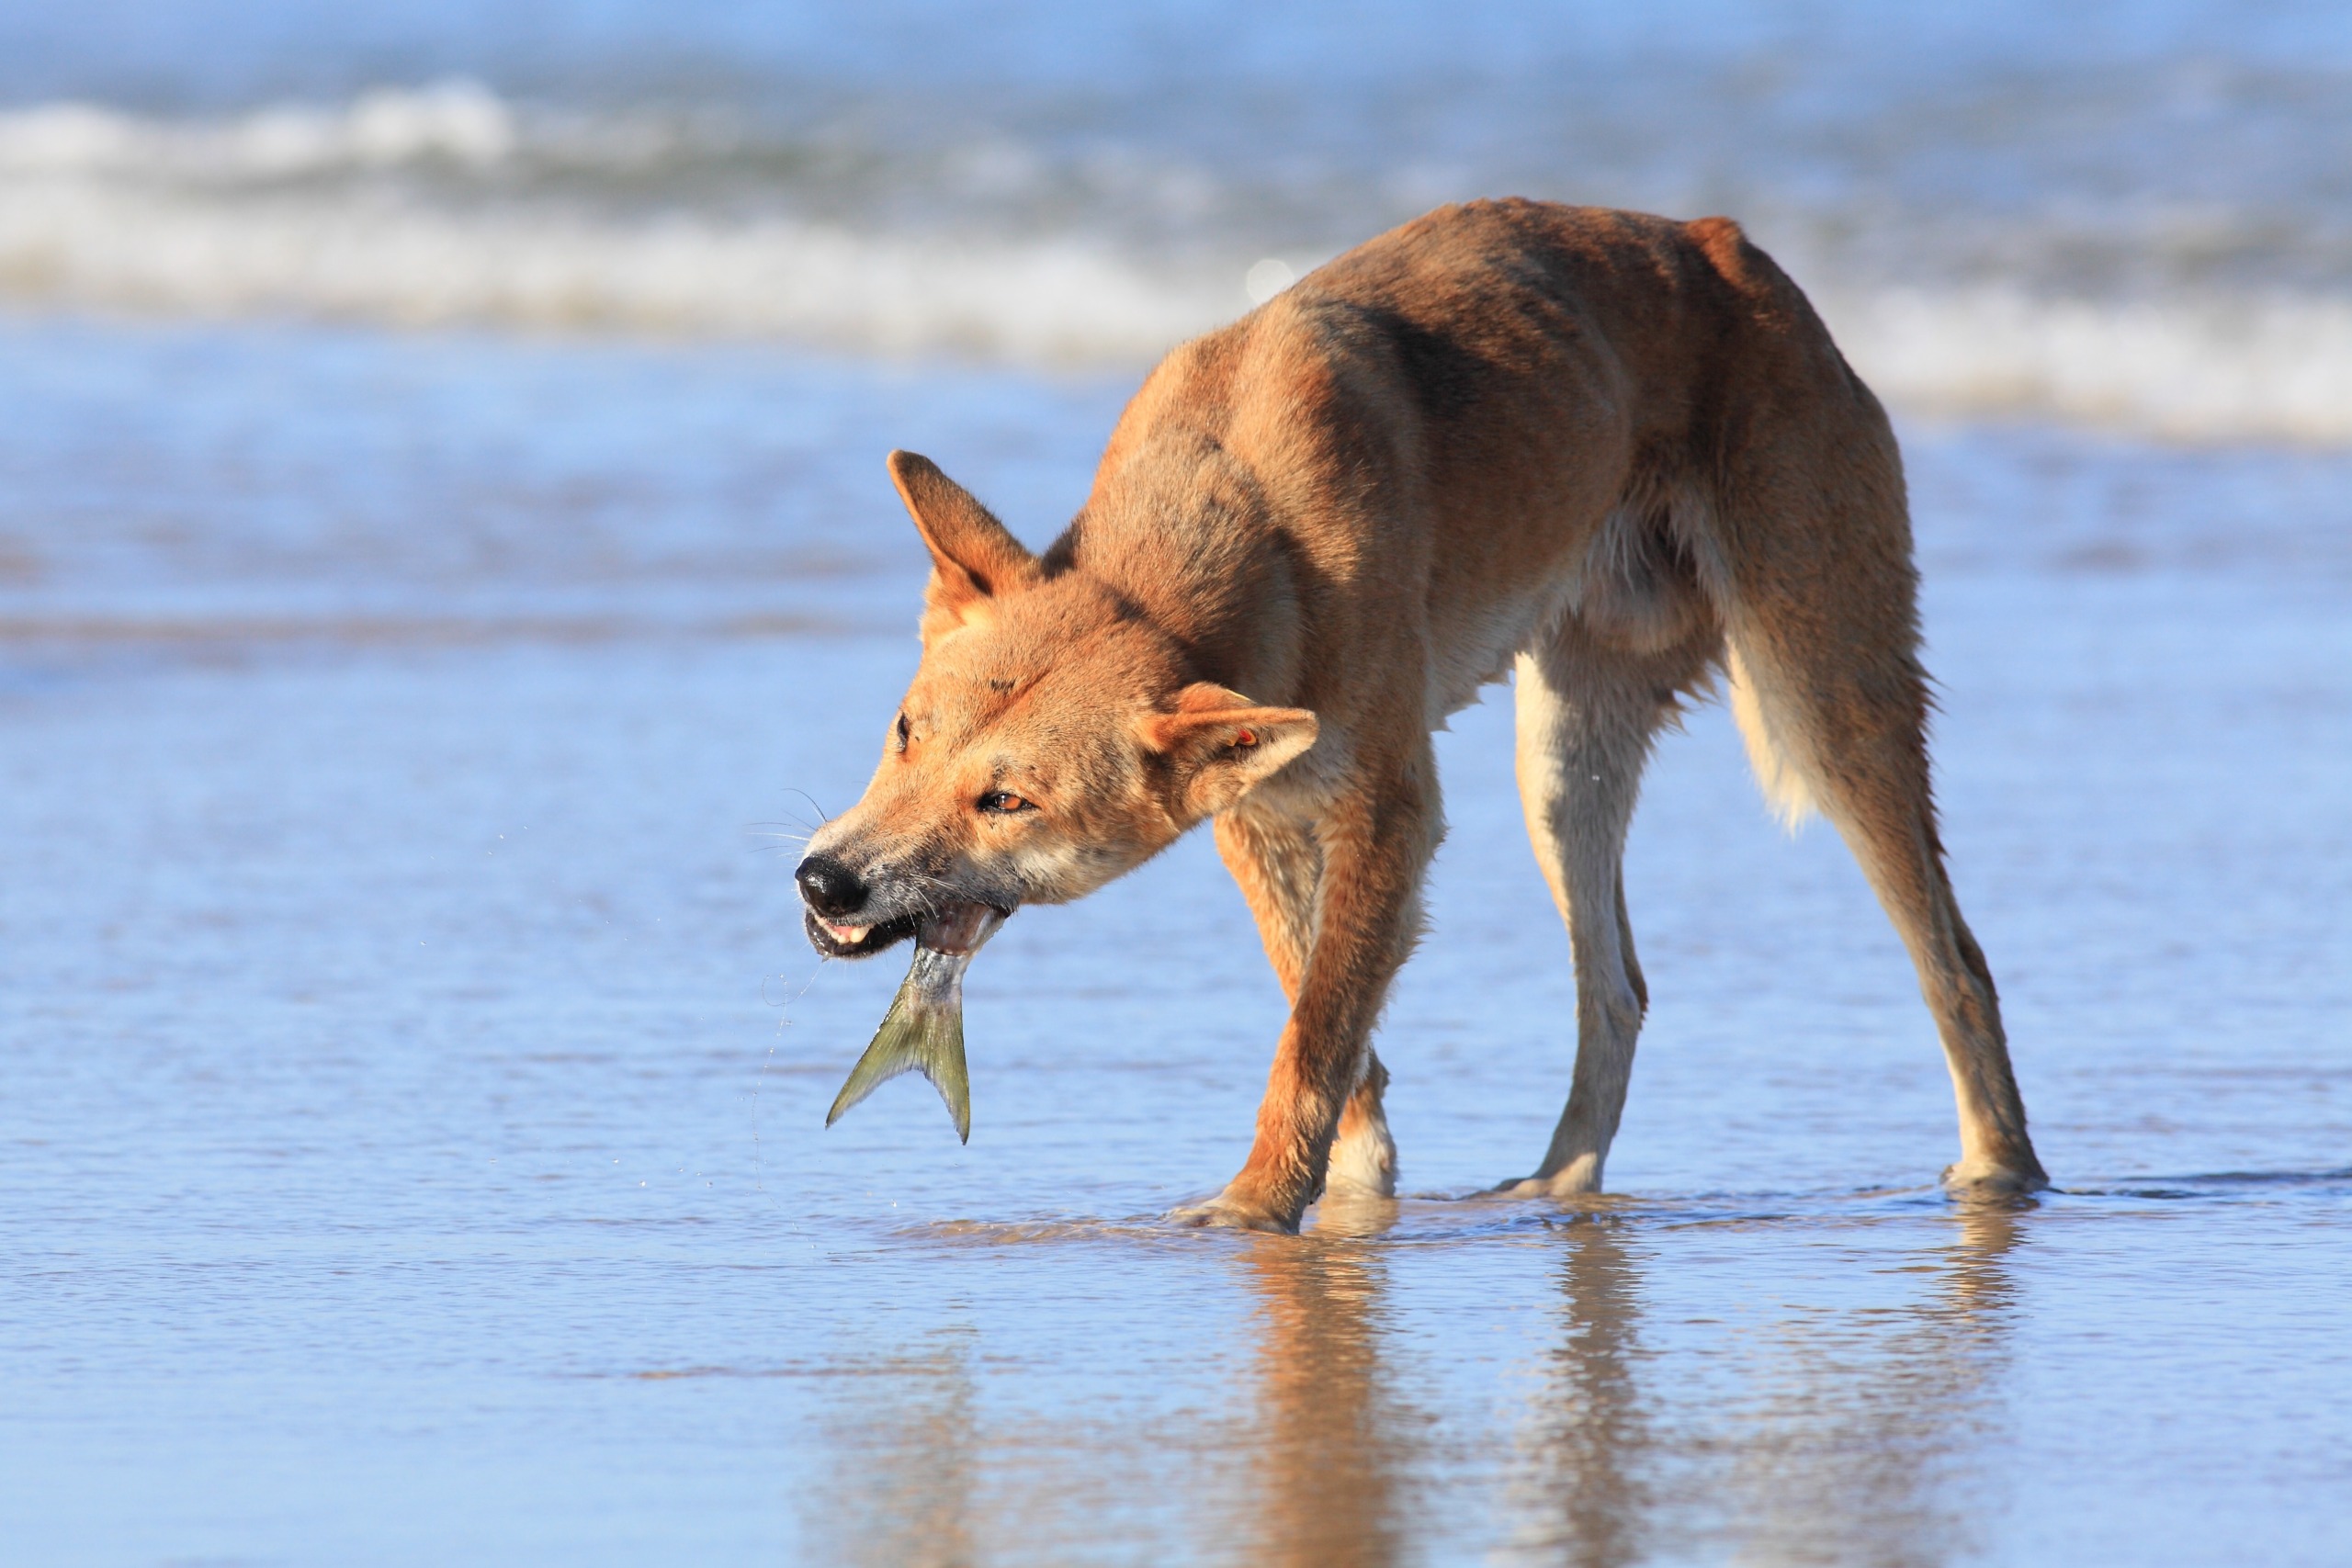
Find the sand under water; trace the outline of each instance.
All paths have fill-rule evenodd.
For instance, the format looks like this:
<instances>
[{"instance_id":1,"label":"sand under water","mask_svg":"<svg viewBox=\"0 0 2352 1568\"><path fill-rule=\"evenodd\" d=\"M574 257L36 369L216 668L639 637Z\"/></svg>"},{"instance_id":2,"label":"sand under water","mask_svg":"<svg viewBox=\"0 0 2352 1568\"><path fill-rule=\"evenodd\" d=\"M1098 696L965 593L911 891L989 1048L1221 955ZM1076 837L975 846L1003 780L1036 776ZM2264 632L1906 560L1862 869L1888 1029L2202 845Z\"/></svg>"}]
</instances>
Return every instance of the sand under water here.
<instances>
[{"instance_id":1,"label":"sand under water","mask_svg":"<svg viewBox=\"0 0 2352 1568\"><path fill-rule=\"evenodd\" d=\"M798 934L791 834L858 790L908 671L922 559L878 463L894 442L932 451L1035 540L1075 506L1127 383L705 348L19 321L0 348L0 1026L9 1073L0 1102L0 1529L23 1562L2335 1562L2352 1521L2352 458L2282 448L2187 448L2028 426L1907 425L1939 717L1940 787L1961 895L1997 972L2041 1148L2058 1189L2015 1213L1955 1210L1930 1185L1954 1147L1948 1084L1904 957L1833 833L1770 822L1720 708L1663 745L1634 835L1629 895L1655 998L1607 1200L1577 1212L1459 1197L1535 1159L1566 1087L1573 999L1565 942L1524 846L1510 783L1507 701L1465 712L1441 742L1453 831L1435 870L1432 926L1381 1032L1408 1201L1316 1215L1298 1240L1175 1231L1155 1216L1215 1187L1240 1159L1282 1005L1240 901L1198 837L1082 906L1021 911L969 976L973 1142L961 1148L925 1084L899 1080L828 1133L822 1116L902 966L819 964Z\"/></svg>"}]
</instances>

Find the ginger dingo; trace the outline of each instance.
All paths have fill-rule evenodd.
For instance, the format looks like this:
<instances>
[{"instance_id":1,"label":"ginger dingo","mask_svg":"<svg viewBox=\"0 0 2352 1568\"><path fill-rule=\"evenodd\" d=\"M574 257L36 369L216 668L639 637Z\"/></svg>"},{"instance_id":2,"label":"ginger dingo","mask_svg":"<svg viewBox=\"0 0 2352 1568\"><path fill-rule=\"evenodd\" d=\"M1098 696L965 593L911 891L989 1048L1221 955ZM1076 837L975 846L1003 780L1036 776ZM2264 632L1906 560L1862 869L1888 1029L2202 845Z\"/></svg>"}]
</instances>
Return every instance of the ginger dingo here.
<instances>
[{"instance_id":1,"label":"ginger dingo","mask_svg":"<svg viewBox=\"0 0 2352 1568\"><path fill-rule=\"evenodd\" d=\"M1179 347L1151 374L1115 427L1084 508L1041 557L924 457L893 453L889 471L932 556L920 666L863 799L816 834L798 873L811 942L830 956L869 956L967 907L1074 900L1139 864L1204 818L1251 908L1290 1006L1246 1163L1217 1197L1177 1215L1193 1223L1289 1231L1325 1188L1392 1194L1396 1166L1371 1035L1387 988L1419 930L1419 886L1443 829L1430 731L1514 670L1518 775L1532 843L1568 931L1579 1007L1572 1090L1540 1164L1504 1191L1564 1197L1600 1190L1647 999L1626 913L1621 856L1643 769L1658 728L1723 671L1760 782L1784 810L1820 809L1841 831L1908 948L1939 1031L1957 1096L1962 1157L1942 1177L1958 1196L2009 1195L2044 1186L2008 1057L1993 979L1949 886L1931 799L1912 550L1900 457L1886 418L1795 285L1735 225L1509 200L1442 209L1332 261L1238 322Z\"/></svg>"}]
</instances>

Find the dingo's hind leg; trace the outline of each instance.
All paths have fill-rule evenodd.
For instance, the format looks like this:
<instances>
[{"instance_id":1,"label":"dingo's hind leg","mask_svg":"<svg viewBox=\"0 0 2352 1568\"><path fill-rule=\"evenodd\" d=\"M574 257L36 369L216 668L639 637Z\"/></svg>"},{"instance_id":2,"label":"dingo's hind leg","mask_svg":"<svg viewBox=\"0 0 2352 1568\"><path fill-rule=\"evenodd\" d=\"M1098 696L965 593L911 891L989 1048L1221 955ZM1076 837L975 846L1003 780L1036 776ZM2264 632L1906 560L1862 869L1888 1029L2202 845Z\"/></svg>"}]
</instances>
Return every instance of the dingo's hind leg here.
<instances>
[{"instance_id":1,"label":"dingo's hind leg","mask_svg":"<svg viewBox=\"0 0 2352 1568\"><path fill-rule=\"evenodd\" d=\"M1799 481L1758 466L1748 502L1763 502L1770 521L1733 535L1747 547L1727 552L1728 603L1724 606L1736 711L1767 787L1785 807L1817 806L1848 842L1909 952L1941 1040L1958 1100L1962 1157L1942 1178L1955 1194L1997 1196L2047 1185L2029 1136L1990 970L1959 908L1947 874L1932 797L1926 727L1930 704L1926 675L1917 658L1916 574L1894 440L1876 419L1873 429L1841 431L1840 461L1815 461Z\"/></svg>"},{"instance_id":2,"label":"dingo's hind leg","mask_svg":"<svg viewBox=\"0 0 2352 1568\"><path fill-rule=\"evenodd\" d=\"M1677 694L1702 679L1718 635L1711 624L1697 628L1684 641L1657 652L1635 653L1602 645L1572 615L1554 637L1518 658L1515 682L1517 773L1530 840L1569 934L1577 990L1577 1040L1570 1096L1537 1171L1499 1190L1520 1196L1566 1196L1600 1190L1606 1156L1620 1122L1647 995L1627 916L1622 871L1623 849L1644 769L1657 731L1677 712Z\"/></svg>"}]
</instances>

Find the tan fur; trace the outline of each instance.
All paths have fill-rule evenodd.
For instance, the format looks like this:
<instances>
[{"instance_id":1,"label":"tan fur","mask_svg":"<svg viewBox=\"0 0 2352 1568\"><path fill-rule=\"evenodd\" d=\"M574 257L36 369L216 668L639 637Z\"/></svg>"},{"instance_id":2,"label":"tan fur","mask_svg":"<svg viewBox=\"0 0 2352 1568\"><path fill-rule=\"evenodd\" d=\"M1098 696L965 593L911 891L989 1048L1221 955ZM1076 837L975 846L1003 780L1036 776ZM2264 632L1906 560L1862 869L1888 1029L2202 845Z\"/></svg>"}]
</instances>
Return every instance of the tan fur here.
<instances>
[{"instance_id":1,"label":"tan fur","mask_svg":"<svg viewBox=\"0 0 2352 1568\"><path fill-rule=\"evenodd\" d=\"M922 665L868 793L810 845L868 898L859 914L810 921L820 948L859 955L906 933L924 908L1080 897L1209 818L1291 1003L1247 1162L1195 1221L1289 1230L1327 1183L1386 1193L1396 1167L1370 1036L1392 977L1419 935L1420 880L1443 830L1430 731L1516 666L1520 776L1532 839L1570 933L1580 1004L1573 1090L1544 1161L1511 1190L1563 1196L1599 1189L1647 998L1624 908L1621 852L1656 728L1726 669L1761 781L1786 809L1815 804L1845 835L1914 957L1958 1095L1962 1159L1945 1177L1958 1193L2009 1193L2043 1184L2011 1073L1993 982L1949 888L1930 798L1911 549L1900 460L1887 421L1795 287L1734 225L1504 200L1442 209L1342 255L1237 323L1180 347L1150 375L1113 433L1086 506L1040 558L924 459L894 454L891 471L933 556Z\"/></svg>"}]
</instances>

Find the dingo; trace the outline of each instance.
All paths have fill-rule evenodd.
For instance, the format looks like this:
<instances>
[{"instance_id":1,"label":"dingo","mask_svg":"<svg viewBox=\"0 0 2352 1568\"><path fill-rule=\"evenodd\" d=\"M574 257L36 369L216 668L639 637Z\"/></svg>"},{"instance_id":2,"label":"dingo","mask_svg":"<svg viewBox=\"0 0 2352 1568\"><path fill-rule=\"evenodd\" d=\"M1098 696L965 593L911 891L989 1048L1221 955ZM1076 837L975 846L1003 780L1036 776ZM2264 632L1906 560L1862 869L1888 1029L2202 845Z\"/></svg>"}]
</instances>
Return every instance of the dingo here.
<instances>
[{"instance_id":1,"label":"dingo","mask_svg":"<svg viewBox=\"0 0 2352 1568\"><path fill-rule=\"evenodd\" d=\"M1787 812L1818 806L1854 852L1914 959L1956 1087L1962 1156L1942 1179L1958 1195L2007 1195L2044 1186L2009 1062L1992 976L1950 889L1930 795L1912 551L1900 457L1886 418L1793 283L1727 219L1691 221L1509 199L1442 209L1340 257L1235 323L1179 347L1149 377L1113 432L1086 505L1041 557L925 458L895 452L889 471L932 556L920 667L863 799L817 833L798 871L810 941L827 955L868 956L967 907L1073 900L1130 870L1208 818L1291 1004L1246 1163L1216 1198L1177 1215L1193 1223L1290 1231L1325 1187L1391 1194L1396 1164L1370 1036L1390 982L1418 934L1423 873L1443 830L1430 730L1515 668L1518 775L1532 842L1569 932L1579 1011L1571 1094L1539 1166L1506 1191L1566 1197L1600 1189L1647 1000L1625 910L1621 853L1657 728L1723 671L1760 782Z\"/></svg>"}]
</instances>

